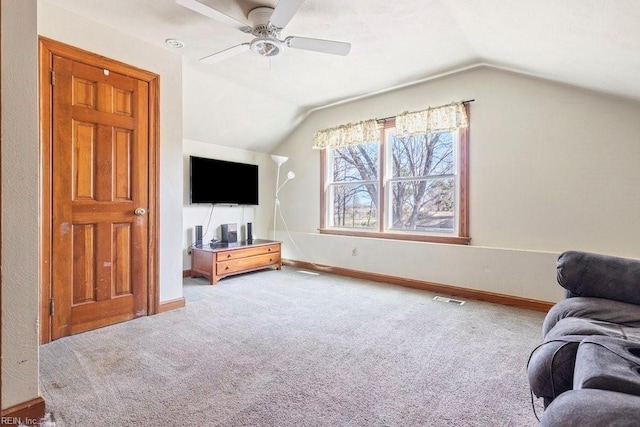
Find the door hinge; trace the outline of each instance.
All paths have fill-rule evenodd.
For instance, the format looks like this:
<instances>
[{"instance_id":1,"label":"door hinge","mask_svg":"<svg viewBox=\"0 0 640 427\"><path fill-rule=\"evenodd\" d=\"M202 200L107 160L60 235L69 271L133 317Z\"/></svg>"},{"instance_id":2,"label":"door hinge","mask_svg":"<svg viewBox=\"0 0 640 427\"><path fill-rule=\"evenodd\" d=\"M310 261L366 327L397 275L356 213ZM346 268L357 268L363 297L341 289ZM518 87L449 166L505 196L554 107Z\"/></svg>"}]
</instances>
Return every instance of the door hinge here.
<instances>
[{"instance_id":1,"label":"door hinge","mask_svg":"<svg viewBox=\"0 0 640 427\"><path fill-rule=\"evenodd\" d=\"M51 85L55 85L55 75L56 77L55 71L52 70L51 73Z\"/></svg>"},{"instance_id":2,"label":"door hinge","mask_svg":"<svg viewBox=\"0 0 640 427\"><path fill-rule=\"evenodd\" d=\"M55 307L55 302L53 298L51 298L50 301L50 315L52 316L54 315Z\"/></svg>"}]
</instances>

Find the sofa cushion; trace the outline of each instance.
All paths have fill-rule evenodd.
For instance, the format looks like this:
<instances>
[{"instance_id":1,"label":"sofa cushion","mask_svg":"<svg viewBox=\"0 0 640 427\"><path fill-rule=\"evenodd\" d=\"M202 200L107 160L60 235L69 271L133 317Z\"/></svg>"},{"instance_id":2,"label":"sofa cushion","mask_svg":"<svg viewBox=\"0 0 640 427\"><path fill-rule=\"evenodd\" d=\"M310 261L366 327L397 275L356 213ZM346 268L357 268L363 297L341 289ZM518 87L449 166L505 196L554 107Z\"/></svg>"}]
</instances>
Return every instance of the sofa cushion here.
<instances>
[{"instance_id":1,"label":"sofa cushion","mask_svg":"<svg viewBox=\"0 0 640 427\"><path fill-rule=\"evenodd\" d=\"M546 336L549 331L562 319L572 317L584 318L620 324L627 326L640 328L640 305L636 305L602 298L584 297L576 297L563 300L553 306L547 314L544 320L543 327L543 336Z\"/></svg>"},{"instance_id":2,"label":"sofa cushion","mask_svg":"<svg viewBox=\"0 0 640 427\"><path fill-rule=\"evenodd\" d=\"M583 340L578 347L576 357L573 389L599 389L625 393L640 396L640 340L621 339L608 337L588 337Z\"/></svg>"},{"instance_id":3,"label":"sofa cushion","mask_svg":"<svg viewBox=\"0 0 640 427\"><path fill-rule=\"evenodd\" d=\"M567 251L560 255L557 262L557 279L559 284L568 291L568 296L572 297L577 296L602 298L640 305L640 260L623 258L599 254L576 251Z\"/></svg>"},{"instance_id":4,"label":"sofa cushion","mask_svg":"<svg viewBox=\"0 0 640 427\"><path fill-rule=\"evenodd\" d=\"M640 418L640 397L622 393L601 390L587 389L567 391L553 401L545 411L541 419L540 427L599 427L606 426L629 427L638 427Z\"/></svg>"},{"instance_id":5,"label":"sofa cushion","mask_svg":"<svg viewBox=\"0 0 640 427\"><path fill-rule=\"evenodd\" d=\"M591 336L603 336L617 338L626 338L629 334L636 335L640 329L619 324L586 318L574 317L568 317L560 320L549 332L545 337L545 341L549 341L569 336L579 335L584 337Z\"/></svg>"}]
</instances>

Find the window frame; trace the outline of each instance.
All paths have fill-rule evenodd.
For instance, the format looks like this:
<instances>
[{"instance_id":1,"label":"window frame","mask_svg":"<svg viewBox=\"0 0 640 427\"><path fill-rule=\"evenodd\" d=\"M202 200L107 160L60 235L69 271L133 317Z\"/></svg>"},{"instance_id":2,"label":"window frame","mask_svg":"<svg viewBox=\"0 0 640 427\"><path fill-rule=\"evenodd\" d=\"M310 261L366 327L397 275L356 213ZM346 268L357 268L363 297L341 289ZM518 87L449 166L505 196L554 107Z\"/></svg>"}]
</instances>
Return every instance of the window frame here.
<instances>
[{"instance_id":1,"label":"window frame","mask_svg":"<svg viewBox=\"0 0 640 427\"><path fill-rule=\"evenodd\" d=\"M319 230L320 234L349 236L439 243L468 245L471 239L469 232L469 127L458 129L457 145L457 159L456 168L458 172L458 193L456 220L457 236L455 231L450 235L445 235L429 233L394 230L386 231L387 213L387 202L389 189L386 184L386 159L387 155L386 140L386 129L395 127L395 118L380 120L381 128L380 137L378 187L379 204L378 209L378 231L368 230L327 227L328 220L329 186L327 179L328 167L328 152L323 149L320 156L320 226ZM467 116L469 118L469 103L464 103Z\"/></svg>"}]
</instances>

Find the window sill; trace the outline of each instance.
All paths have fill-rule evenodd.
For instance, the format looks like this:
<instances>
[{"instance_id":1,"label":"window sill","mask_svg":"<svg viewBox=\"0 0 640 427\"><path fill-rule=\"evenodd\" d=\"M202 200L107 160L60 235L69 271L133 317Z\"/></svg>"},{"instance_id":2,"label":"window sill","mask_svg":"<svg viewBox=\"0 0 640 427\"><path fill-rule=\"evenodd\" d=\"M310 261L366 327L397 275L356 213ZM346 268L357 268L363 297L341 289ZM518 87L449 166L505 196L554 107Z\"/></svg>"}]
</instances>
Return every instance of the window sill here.
<instances>
[{"instance_id":1,"label":"window sill","mask_svg":"<svg viewBox=\"0 0 640 427\"><path fill-rule=\"evenodd\" d=\"M471 240L471 237L445 236L423 235L395 233L387 233L363 231L332 229L319 229L320 234L335 235L358 237L397 240L412 241L434 243L469 245Z\"/></svg>"}]
</instances>

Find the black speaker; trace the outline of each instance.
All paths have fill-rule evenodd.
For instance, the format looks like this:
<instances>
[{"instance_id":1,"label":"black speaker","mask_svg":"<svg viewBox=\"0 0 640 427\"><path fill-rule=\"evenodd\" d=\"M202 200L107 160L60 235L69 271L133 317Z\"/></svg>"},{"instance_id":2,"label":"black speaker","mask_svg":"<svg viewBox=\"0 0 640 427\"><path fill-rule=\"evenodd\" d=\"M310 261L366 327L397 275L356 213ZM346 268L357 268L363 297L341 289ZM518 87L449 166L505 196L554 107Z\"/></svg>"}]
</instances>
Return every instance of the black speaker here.
<instances>
[{"instance_id":1,"label":"black speaker","mask_svg":"<svg viewBox=\"0 0 640 427\"><path fill-rule=\"evenodd\" d=\"M201 246L203 237L202 232L203 232L202 227L201 225L196 225L195 228L195 245L197 246Z\"/></svg>"},{"instance_id":2,"label":"black speaker","mask_svg":"<svg viewBox=\"0 0 640 427\"><path fill-rule=\"evenodd\" d=\"M252 223L250 222L248 222L246 226L247 239L246 237L246 239L247 243L251 243L253 242L252 227Z\"/></svg>"},{"instance_id":3,"label":"black speaker","mask_svg":"<svg viewBox=\"0 0 640 427\"><path fill-rule=\"evenodd\" d=\"M234 224L221 224L221 242L226 243L233 243L237 242L237 224L233 223Z\"/></svg>"}]
</instances>

